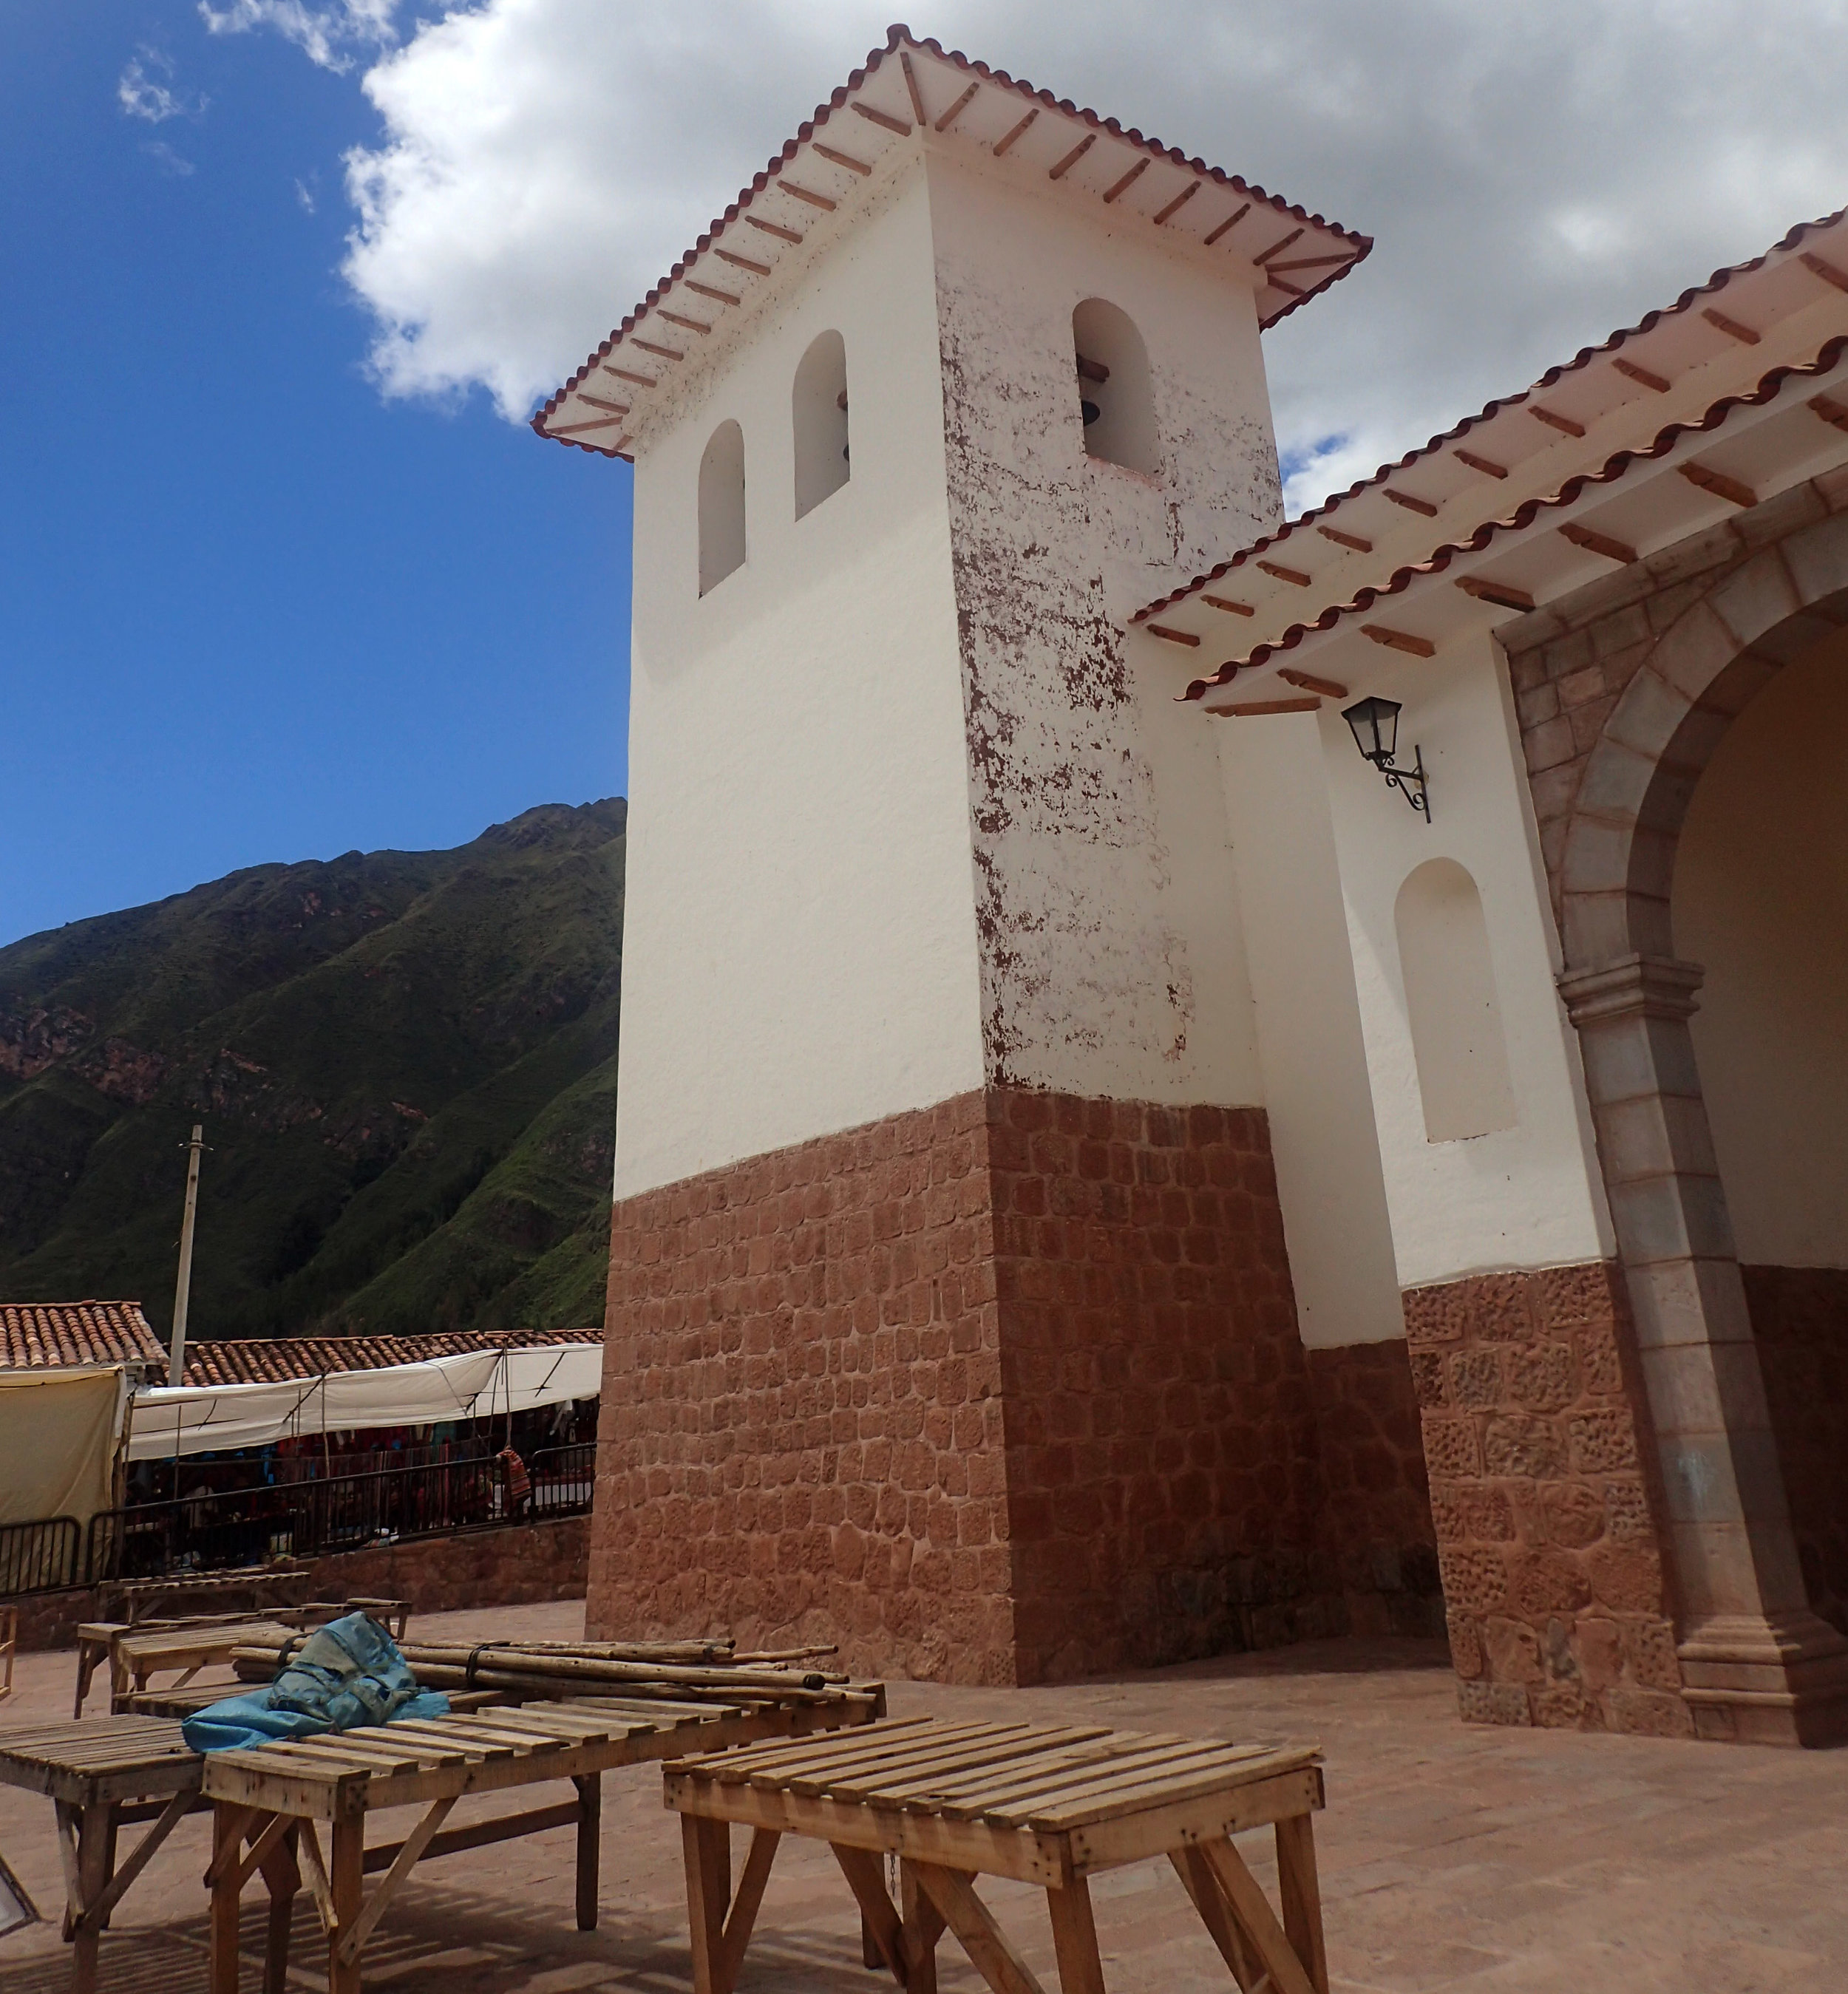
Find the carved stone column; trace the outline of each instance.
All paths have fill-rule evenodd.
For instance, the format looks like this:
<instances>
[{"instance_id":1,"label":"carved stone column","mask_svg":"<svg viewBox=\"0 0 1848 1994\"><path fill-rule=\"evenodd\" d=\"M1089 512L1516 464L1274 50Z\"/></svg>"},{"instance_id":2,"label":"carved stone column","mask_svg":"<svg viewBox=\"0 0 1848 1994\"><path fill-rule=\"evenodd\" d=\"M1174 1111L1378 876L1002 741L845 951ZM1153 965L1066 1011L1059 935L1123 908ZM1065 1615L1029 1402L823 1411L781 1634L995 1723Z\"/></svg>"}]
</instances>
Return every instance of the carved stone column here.
<instances>
[{"instance_id":1,"label":"carved stone column","mask_svg":"<svg viewBox=\"0 0 1848 1994\"><path fill-rule=\"evenodd\" d=\"M1603 1167L1626 1273L1661 1464L1671 1541L1665 1548L1677 1590L1684 1691L1703 1736L1811 1744L1848 1737L1848 1640L1815 1616L1808 1604L1689 1025L1703 971L1694 964L1633 954L1561 978L1560 988L1580 1038Z\"/></svg>"}]
</instances>

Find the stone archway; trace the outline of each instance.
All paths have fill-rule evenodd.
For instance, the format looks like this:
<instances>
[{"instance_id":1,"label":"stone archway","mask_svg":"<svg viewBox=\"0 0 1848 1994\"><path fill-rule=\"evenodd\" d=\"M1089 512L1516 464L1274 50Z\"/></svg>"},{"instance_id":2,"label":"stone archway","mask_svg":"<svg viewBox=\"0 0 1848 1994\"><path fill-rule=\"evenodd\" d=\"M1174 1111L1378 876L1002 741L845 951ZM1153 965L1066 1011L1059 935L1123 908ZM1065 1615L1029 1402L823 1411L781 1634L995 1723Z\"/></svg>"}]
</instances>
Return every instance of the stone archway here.
<instances>
[{"instance_id":1,"label":"stone archway","mask_svg":"<svg viewBox=\"0 0 1848 1994\"><path fill-rule=\"evenodd\" d=\"M1565 952L1560 988L1579 1035L1598 1145L1625 1273L1660 1463L1666 1553L1677 1593L1685 1694L1708 1735L1822 1740L1848 1727L1848 1643L1810 1611L1797 1557L1746 1299L1689 1028L1702 972L1675 955L1669 897L1678 838L1694 786L1733 720L1787 664L1848 622L1848 480L1802 485L1693 541L1631 567L1507 632L1542 842Z\"/></svg>"}]
</instances>

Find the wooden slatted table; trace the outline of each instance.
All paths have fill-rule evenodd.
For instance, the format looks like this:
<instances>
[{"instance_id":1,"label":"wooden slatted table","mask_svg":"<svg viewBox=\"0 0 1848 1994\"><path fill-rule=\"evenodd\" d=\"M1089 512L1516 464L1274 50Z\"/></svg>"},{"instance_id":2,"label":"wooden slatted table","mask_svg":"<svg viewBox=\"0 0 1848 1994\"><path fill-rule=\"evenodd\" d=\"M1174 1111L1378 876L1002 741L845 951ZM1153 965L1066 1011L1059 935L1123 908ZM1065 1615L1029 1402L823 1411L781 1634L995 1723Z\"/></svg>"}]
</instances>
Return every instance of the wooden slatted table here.
<instances>
[{"instance_id":1,"label":"wooden slatted table","mask_svg":"<svg viewBox=\"0 0 1848 1994\"><path fill-rule=\"evenodd\" d=\"M204 1761L183 1743L178 1722L144 1716L129 1715L0 1729L0 1782L47 1795L54 1803L60 1852L67 1888L63 1936L74 1944L74 1987L81 1994L96 1989L98 1942L111 1910L183 1815L207 1804L200 1796ZM151 1819L153 1824L118 1869L116 1862L117 1838L122 1826Z\"/></svg>"},{"instance_id":2,"label":"wooden slatted table","mask_svg":"<svg viewBox=\"0 0 1848 1994\"><path fill-rule=\"evenodd\" d=\"M343 1602L314 1602L269 1612L209 1615L176 1620L111 1621L80 1623L77 1629L77 1669L73 1717L81 1717L96 1670L105 1663L111 1664L112 1710L146 1708L146 1677L166 1667L185 1669L180 1683L169 1687L180 1691L201 1663L189 1667L194 1650L185 1640L156 1639L206 1629L235 1628L242 1639L280 1626L300 1633L356 1611L365 1611L400 1643L405 1637L411 1610L408 1602L396 1598L355 1597ZM146 1653L154 1657L147 1668L131 1684L132 1668L118 1668L114 1658L119 1644L129 1642L130 1657ZM236 1692L220 1688L204 1701ZM207 1660L224 1658L210 1651Z\"/></svg>"},{"instance_id":3,"label":"wooden slatted table","mask_svg":"<svg viewBox=\"0 0 1848 1994\"><path fill-rule=\"evenodd\" d=\"M262 1869L272 1896L266 1988L284 1985L290 1900L304 1879L314 1896L329 1944L329 1994L360 1994L362 1948L406 1876L418 1861L573 1822L578 1827L575 1912L580 1930L595 1927L602 1773L618 1767L679 1756L687 1752L868 1725L883 1713L883 1688L871 1683L814 1694L811 1699L756 1708L636 1697L535 1702L212 1754L204 1763L204 1791L216 1806L211 1886L211 1994L237 1994L238 1901L242 1888ZM577 1788L574 1799L443 1831L443 1822L461 1797L566 1779ZM364 1840L368 1814L414 1804L425 1811L403 1840L368 1848ZM386 1877L369 1898L363 1891L366 1872L384 1869ZM329 1827L329 1850L324 1861L315 1824Z\"/></svg>"},{"instance_id":4,"label":"wooden slatted table","mask_svg":"<svg viewBox=\"0 0 1848 1994\"><path fill-rule=\"evenodd\" d=\"M731 1994L781 1835L790 1832L828 1841L852 1890L876 1953L908 1994L936 1994L935 1945L947 1925L996 1994L1041 1994L1038 1983L975 1890L982 1873L1037 1883L1046 1890L1062 1994L1103 1994L1104 1983L1087 1882L1094 1872L1167 1855L1236 1981L1251 1994L1329 1994L1311 1818L1324 1804L1320 1750L1313 1745L1239 1745L1106 1728L914 1720L883 1722L849 1736L774 1744L677 1759L664 1767L664 1800L682 1818L696 1994ZM1265 1824L1274 1828L1283 1913L1280 1920L1230 1838ZM735 1894L729 1885L729 1824L755 1830ZM881 1851L899 1858L902 1902L893 1904L880 1872Z\"/></svg>"},{"instance_id":5,"label":"wooden slatted table","mask_svg":"<svg viewBox=\"0 0 1848 1994\"><path fill-rule=\"evenodd\" d=\"M131 1696L146 1692L151 1677L178 1670L177 1680L166 1687L177 1690L184 1688L204 1667L228 1663L238 1646L269 1645L300 1639L301 1630L276 1619L255 1618L142 1630L129 1628L116 1633L108 1644L112 1712L125 1709ZM226 1684L218 1691L221 1696L235 1694L242 1685Z\"/></svg>"}]
</instances>

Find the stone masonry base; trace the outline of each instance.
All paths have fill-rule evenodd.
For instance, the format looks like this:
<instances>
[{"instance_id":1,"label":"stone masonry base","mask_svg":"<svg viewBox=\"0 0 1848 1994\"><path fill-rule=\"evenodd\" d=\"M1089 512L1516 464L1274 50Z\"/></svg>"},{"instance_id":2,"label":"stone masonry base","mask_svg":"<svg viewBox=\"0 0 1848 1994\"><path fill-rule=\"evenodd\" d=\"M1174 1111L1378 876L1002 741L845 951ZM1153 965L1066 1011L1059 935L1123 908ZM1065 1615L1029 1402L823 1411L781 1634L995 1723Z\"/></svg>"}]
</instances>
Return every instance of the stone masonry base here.
<instances>
[{"instance_id":1,"label":"stone masonry base","mask_svg":"<svg viewBox=\"0 0 1848 1994\"><path fill-rule=\"evenodd\" d=\"M733 1631L742 1641L835 1640L851 1666L948 1681L1003 1684L1060 1679L1342 1630L1355 1588L1401 1602L1368 1608L1371 1619L1414 1618L1430 1526L1418 1513L1407 1377L1397 1437L1382 1445L1334 1358L1320 1368L1341 1424L1348 1485L1390 1485L1401 1537L1344 1564L1328 1544L1316 1379L1298 1339L1265 1118L1259 1110L1161 1106L996 1088L624 1200L613 1211L605 1385L588 1619L595 1635Z\"/></svg>"},{"instance_id":2,"label":"stone masonry base","mask_svg":"<svg viewBox=\"0 0 1848 1994\"><path fill-rule=\"evenodd\" d=\"M1634 1409L1644 1404L1620 1269L1596 1263L1534 1273L1490 1275L1407 1292L1404 1304L1411 1360L1421 1410L1431 1504L1462 1710L1467 1720L1685 1736L1692 1733L1661 1560L1660 1509L1647 1466L1653 1452Z\"/></svg>"}]
</instances>

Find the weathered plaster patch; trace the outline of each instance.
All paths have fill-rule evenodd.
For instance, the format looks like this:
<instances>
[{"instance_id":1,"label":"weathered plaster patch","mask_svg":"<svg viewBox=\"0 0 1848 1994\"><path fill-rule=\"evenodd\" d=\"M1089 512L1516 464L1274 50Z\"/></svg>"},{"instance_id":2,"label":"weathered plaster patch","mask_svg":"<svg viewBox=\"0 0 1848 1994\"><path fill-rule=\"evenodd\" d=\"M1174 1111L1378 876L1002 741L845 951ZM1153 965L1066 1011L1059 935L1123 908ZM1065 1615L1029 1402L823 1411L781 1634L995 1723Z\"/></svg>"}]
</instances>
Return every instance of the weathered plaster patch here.
<instances>
[{"instance_id":1,"label":"weathered plaster patch","mask_svg":"<svg viewBox=\"0 0 1848 1994\"><path fill-rule=\"evenodd\" d=\"M952 564L961 646L987 1070L992 1083L1088 1087L1106 1093L1187 1064L1199 1002L1187 933L1169 902L1172 865L1120 620L1163 575L1198 567L1274 517L1278 503L1275 451L1261 408L1240 407L1220 380L1211 392L1152 341L1164 448L1159 475L1148 477L1085 455L1068 325L1073 301L1054 283L1038 290L940 226L938 293Z\"/></svg>"}]
</instances>

